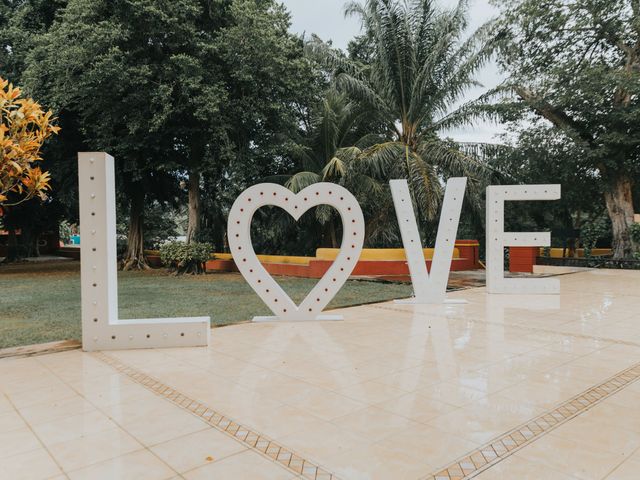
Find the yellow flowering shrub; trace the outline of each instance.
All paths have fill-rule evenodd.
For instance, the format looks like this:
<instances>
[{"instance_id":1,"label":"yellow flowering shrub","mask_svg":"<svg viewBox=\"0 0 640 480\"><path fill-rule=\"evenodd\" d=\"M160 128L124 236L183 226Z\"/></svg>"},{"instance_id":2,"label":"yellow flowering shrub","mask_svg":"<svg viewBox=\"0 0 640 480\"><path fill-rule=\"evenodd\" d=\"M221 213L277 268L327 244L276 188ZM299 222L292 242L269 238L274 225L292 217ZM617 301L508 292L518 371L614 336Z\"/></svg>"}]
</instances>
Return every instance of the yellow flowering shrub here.
<instances>
[{"instance_id":1,"label":"yellow flowering shrub","mask_svg":"<svg viewBox=\"0 0 640 480\"><path fill-rule=\"evenodd\" d=\"M11 197L11 206L35 197L46 198L46 193L50 188L50 176L48 172L42 171L38 164L42 159L40 155L40 150L46 139L59 132L59 127L55 126L51 111L45 112L39 104L30 98L21 98L21 90L0 77L0 205L8 206L9 194L14 193Z\"/></svg>"}]
</instances>

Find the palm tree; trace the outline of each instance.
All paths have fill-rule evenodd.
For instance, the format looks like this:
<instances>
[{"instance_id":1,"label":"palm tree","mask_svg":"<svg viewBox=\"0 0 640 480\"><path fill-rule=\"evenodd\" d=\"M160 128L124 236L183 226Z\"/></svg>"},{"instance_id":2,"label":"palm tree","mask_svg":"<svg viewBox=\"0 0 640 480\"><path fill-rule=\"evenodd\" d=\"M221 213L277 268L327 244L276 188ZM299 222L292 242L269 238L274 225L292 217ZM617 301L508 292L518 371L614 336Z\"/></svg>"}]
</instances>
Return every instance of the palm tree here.
<instances>
[{"instance_id":1,"label":"palm tree","mask_svg":"<svg viewBox=\"0 0 640 480\"><path fill-rule=\"evenodd\" d=\"M356 138L355 130L363 116L363 111L345 95L331 89L325 94L318 112L316 113L308 140L299 147L299 161L303 170L291 176L286 182L285 186L296 193L313 183L324 182L344 183L348 168L348 164L360 155L363 151L356 145L362 145L363 138Z\"/></svg>"},{"instance_id":2,"label":"palm tree","mask_svg":"<svg viewBox=\"0 0 640 480\"><path fill-rule=\"evenodd\" d=\"M336 88L358 104L366 106L370 115L386 125L388 134L386 139L362 150L354 163L359 172L377 179L407 178L421 215L426 219L434 218L440 201L443 176L469 176L471 190L475 182L486 170L485 164L462 146L438 136L442 131L468 123L485 110L473 102L455 108L470 87L479 85L474 76L490 57L491 47L483 40L489 27L483 27L467 39L463 40L467 25L468 3L461 0L453 10L440 9L434 0L368 0L364 3L352 2L346 6L346 15L360 16L364 35L359 40L365 43L369 52L366 61L352 61L315 37L307 45L308 51L333 71Z\"/></svg>"},{"instance_id":3,"label":"palm tree","mask_svg":"<svg viewBox=\"0 0 640 480\"><path fill-rule=\"evenodd\" d=\"M380 190L379 184L372 179L354 172L351 165L362 153L364 147L373 144L372 139L380 139L375 134L359 135L367 113L355 102L350 100L345 93L340 93L331 88L326 93L314 118L308 138L298 149L298 160L302 170L286 179L285 186L296 193L317 182L332 182L345 186L354 192L365 186L370 191ZM328 206L322 205L316 208L316 219L328 228L328 235L334 248L339 246L336 233L336 213ZM355 187L356 182L361 188Z\"/></svg>"}]
</instances>

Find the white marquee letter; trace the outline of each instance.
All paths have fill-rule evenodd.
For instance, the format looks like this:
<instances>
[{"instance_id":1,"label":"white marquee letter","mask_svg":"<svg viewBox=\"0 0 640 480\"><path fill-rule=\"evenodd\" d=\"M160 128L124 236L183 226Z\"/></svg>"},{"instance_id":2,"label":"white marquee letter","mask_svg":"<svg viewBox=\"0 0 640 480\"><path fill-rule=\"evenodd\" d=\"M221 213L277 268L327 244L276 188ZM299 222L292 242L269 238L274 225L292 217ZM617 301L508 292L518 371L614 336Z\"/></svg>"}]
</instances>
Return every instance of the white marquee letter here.
<instances>
[{"instance_id":1,"label":"white marquee letter","mask_svg":"<svg viewBox=\"0 0 640 480\"><path fill-rule=\"evenodd\" d=\"M228 239L232 255L236 265L245 279L262 300L274 313L276 317L255 317L252 321L274 321L278 320L299 321L324 320L341 320L342 317L334 315L319 315L348 279L360 256L364 240L364 218L360 207L354 196L346 189L336 184L323 182L314 184L296 194L281 185L268 183L256 185L245 190L234 202L228 220ZM335 208L341 216L343 227L343 235L339 255L329 269L298 307L265 269L256 256L250 236L250 228L254 213L263 206L272 205L280 207L297 220L309 209L324 203Z\"/></svg>"},{"instance_id":2,"label":"white marquee letter","mask_svg":"<svg viewBox=\"0 0 640 480\"><path fill-rule=\"evenodd\" d=\"M486 205L486 253L487 269L486 280L488 293L497 294L558 294L560 290L558 279L548 278L527 279L523 278L504 278L504 246L550 246L550 232L504 232L504 201L544 200L557 200L561 198L561 185L510 185L508 186L487 186Z\"/></svg>"},{"instance_id":3,"label":"white marquee letter","mask_svg":"<svg viewBox=\"0 0 640 480\"><path fill-rule=\"evenodd\" d=\"M455 303L465 303L465 300L446 300L446 292L463 200L466 187L467 177L448 179L438 229L430 274L427 269L415 215L407 182L406 180L390 180L390 186L392 195L413 286L415 298L408 301L409 303L428 304ZM398 303L406 303L405 300Z\"/></svg>"},{"instance_id":4,"label":"white marquee letter","mask_svg":"<svg viewBox=\"0 0 640 480\"><path fill-rule=\"evenodd\" d=\"M117 349L189 346L208 346L210 331L210 317L162 319L118 320L116 237L116 215L114 165L114 158L104 153L78 153L80 224L82 229L81 246L81 293L82 315L82 342L84 351Z\"/></svg>"}]
</instances>

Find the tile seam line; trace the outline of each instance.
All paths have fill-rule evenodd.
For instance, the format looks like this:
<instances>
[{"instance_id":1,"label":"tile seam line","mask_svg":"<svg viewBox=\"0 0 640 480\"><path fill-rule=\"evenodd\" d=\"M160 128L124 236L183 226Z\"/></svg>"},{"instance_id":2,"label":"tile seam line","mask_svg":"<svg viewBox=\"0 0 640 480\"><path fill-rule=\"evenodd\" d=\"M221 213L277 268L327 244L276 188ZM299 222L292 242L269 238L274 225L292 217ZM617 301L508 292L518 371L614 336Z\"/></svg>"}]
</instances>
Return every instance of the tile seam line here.
<instances>
[{"instance_id":1,"label":"tile seam line","mask_svg":"<svg viewBox=\"0 0 640 480\"><path fill-rule=\"evenodd\" d=\"M24 423L28 429L31 433L36 438L39 445L48 455L60 471L62 475L67 476L66 472L60 463L55 457L48 446L47 446L33 428L30 422L27 421L19 410L14 403L11 398L3 392L3 395L7 400L16 413ZM5 458L10 458L14 456L35 452L38 449L32 449L32 450L7 457ZM57 474L52 476L55 477Z\"/></svg>"},{"instance_id":2,"label":"tile seam line","mask_svg":"<svg viewBox=\"0 0 640 480\"><path fill-rule=\"evenodd\" d=\"M110 418L116 426L118 428L122 430L140 444L141 448L127 452L119 456L124 456L145 451L147 452L157 459L170 470L180 477L180 474L164 460L151 450L150 446L145 445L136 437L124 429L122 425L114 419L109 416L105 411L86 398L83 392L79 391L73 386L66 379L62 378L53 370L47 364L43 364L41 360L37 358L37 361L55 377L65 385L86 401L90 403L96 410ZM108 462L120 457L114 457L96 462L68 471L60 467L63 475L67 478L69 473L74 473L107 462ZM56 463L58 462L51 452L51 455ZM65 417L61 417L59 420Z\"/></svg>"},{"instance_id":3,"label":"tile seam line","mask_svg":"<svg viewBox=\"0 0 640 480\"><path fill-rule=\"evenodd\" d=\"M629 460L630 460L632 456L640 450L640 447L638 447L626 457L624 458L607 472L603 478L605 480L620 467L624 464Z\"/></svg>"},{"instance_id":4,"label":"tile seam line","mask_svg":"<svg viewBox=\"0 0 640 480\"><path fill-rule=\"evenodd\" d=\"M305 456L259 432L237 421L206 404L184 394L179 390L144 372L114 357L103 352L92 352L91 356L101 361L118 372L125 375L144 388L203 421L203 423L226 435L255 453L286 470L307 479L325 478L329 480L342 480L319 462L308 460ZM256 444L261 439L279 448L280 450L291 454L291 458L285 463L279 461L268 454L267 450L263 451L245 440L252 435L256 436ZM316 469L316 473L310 476L303 471L298 471L290 466L291 460L296 456L302 463ZM197 404L205 409L200 416L194 412L200 408L193 410L183 405L184 401L189 401L189 405ZM171 395L161 394L159 390L153 388L153 384L159 384L171 391ZM242 439L235 434L241 430L248 433ZM238 426L233 432L227 430L229 426ZM216 424L211 420L216 416L221 418ZM203 415L209 412L211 413L208 421ZM151 384L144 384L147 380L151 380ZM219 425L225 422L225 428Z\"/></svg>"},{"instance_id":5,"label":"tile seam line","mask_svg":"<svg viewBox=\"0 0 640 480\"><path fill-rule=\"evenodd\" d=\"M257 439L262 438L282 448L284 447L267 436L252 430L240 423L204 404L187 396L175 388L170 386L134 367L101 352L96 352L91 355L96 357L118 372L128 376L136 383L179 408L202 420L204 424L224 434L239 443L248 450L258 454L288 471L292 470L285 465L272 458L268 454L257 449L225 429L204 419L203 415L199 415L194 412L201 409L192 410L188 407L195 403L204 408L202 413L213 412L210 419L217 415L222 420L227 421L227 426L235 425L239 427L234 433L242 429L248 432L246 438L251 434L255 434ZM305 462L317 468L328 470L315 462L311 462L287 447L284 449ZM153 385L154 381L165 387L161 390L154 390ZM171 391L170 395L161 394L167 390ZM339 480L333 473L330 479ZM298 476L304 473L293 471ZM107 362L100 356L108 357ZM123 368L118 368L115 364L120 364ZM188 400L189 404L182 404Z\"/></svg>"},{"instance_id":6,"label":"tile seam line","mask_svg":"<svg viewBox=\"0 0 640 480\"><path fill-rule=\"evenodd\" d=\"M546 429L526 440L521 444L479 467L470 473L455 479L464 480L473 478L487 470L556 429L584 413L634 383L640 380L640 363L637 363L592 386L559 404L555 408L547 410L539 415L533 417L500 435L495 437L472 450L441 467L424 477L420 477L421 480L432 480L438 478L438 474L445 471L478 453L482 454L483 450L490 448L495 444L533 423L540 420L593 391L615 380L633 370L639 370L632 379L610 391L588 405L581 408Z\"/></svg>"}]
</instances>

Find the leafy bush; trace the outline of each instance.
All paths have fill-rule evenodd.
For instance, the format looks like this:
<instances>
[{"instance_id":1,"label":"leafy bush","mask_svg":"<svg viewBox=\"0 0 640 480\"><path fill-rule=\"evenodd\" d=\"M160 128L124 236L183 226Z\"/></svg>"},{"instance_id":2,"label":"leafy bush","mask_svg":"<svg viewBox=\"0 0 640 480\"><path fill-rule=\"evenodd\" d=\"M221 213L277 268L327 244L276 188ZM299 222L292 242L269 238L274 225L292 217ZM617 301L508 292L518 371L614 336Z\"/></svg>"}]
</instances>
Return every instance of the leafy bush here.
<instances>
[{"instance_id":1,"label":"leafy bush","mask_svg":"<svg viewBox=\"0 0 640 480\"><path fill-rule=\"evenodd\" d=\"M637 250L634 254L634 257L640 261L640 223L635 223L630 226L629 231L631 238L635 245Z\"/></svg>"},{"instance_id":2,"label":"leafy bush","mask_svg":"<svg viewBox=\"0 0 640 480\"><path fill-rule=\"evenodd\" d=\"M66 245L71 244L71 238L73 231L71 224L65 220L62 220L59 225L59 237L62 242Z\"/></svg>"},{"instance_id":3,"label":"leafy bush","mask_svg":"<svg viewBox=\"0 0 640 480\"><path fill-rule=\"evenodd\" d=\"M580 235L584 250L584 258L592 258L592 251L598 241L606 235L609 227L605 219L600 218L586 224L581 228Z\"/></svg>"},{"instance_id":4,"label":"leafy bush","mask_svg":"<svg viewBox=\"0 0 640 480\"><path fill-rule=\"evenodd\" d=\"M635 223L631 225L629 229L631 238L634 243L639 244L640 244L640 223Z\"/></svg>"},{"instance_id":5,"label":"leafy bush","mask_svg":"<svg viewBox=\"0 0 640 480\"><path fill-rule=\"evenodd\" d=\"M198 243L196 242L188 244L184 242L179 242L175 241L164 244L160 249L160 256L163 263L171 270L178 274L188 273L195 274L205 273L204 264L210 257L210 255L213 251L213 245L206 243Z\"/></svg>"}]
</instances>

